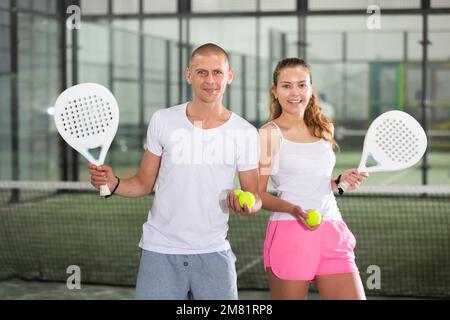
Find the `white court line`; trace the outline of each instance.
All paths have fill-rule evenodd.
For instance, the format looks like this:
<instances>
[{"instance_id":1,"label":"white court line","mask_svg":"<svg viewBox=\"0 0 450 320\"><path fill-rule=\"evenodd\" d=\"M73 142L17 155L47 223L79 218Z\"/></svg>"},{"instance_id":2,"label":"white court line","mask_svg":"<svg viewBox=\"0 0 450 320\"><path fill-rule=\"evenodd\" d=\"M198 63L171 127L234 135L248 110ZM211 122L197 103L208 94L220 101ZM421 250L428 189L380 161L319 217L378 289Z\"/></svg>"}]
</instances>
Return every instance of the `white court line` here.
<instances>
[{"instance_id":1,"label":"white court line","mask_svg":"<svg viewBox=\"0 0 450 320\"><path fill-rule=\"evenodd\" d=\"M257 258L250 263L245 266L237 272L237 276L239 277L241 275L246 272L257 264L261 262L264 258L264 256L259 256L261 257Z\"/></svg>"}]
</instances>

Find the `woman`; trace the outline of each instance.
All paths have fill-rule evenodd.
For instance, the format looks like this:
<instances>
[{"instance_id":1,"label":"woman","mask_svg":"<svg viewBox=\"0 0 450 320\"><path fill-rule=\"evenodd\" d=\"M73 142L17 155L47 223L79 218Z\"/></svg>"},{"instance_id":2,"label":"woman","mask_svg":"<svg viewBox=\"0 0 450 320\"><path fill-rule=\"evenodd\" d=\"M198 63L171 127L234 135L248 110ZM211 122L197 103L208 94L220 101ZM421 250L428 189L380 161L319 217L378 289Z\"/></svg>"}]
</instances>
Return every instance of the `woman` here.
<instances>
[{"instance_id":1,"label":"woman","mask_svg":"<svg viewBox=\"0 0 450 320\"><path fill-rule=\"evenodd\" d=\"M354 257L355 238L342 219L333 192L337 190L337 183L344 181L348 184L347 191L355 190L368 175L353 168L345 171L338 179L332 177L332 171L335 164L335 157L333 150L337 145L333 138L334 127L330 119L323 115L312 86L310 66L303 59L288 58L279 62L273 74L273 85L270 91L270 121L260 129L262 148L260 163L260 193L264 208L273 212L269 221L264 246L264 263L269 279L271 299L303 299L307 297L310 282L315 280L321 299L365 299L365 295ZM323 215L322 223L313 229L305 222L311 209L318 210ZM274 196L267 192L269 176L279 195Z\"/></svg>"}]
</instances>

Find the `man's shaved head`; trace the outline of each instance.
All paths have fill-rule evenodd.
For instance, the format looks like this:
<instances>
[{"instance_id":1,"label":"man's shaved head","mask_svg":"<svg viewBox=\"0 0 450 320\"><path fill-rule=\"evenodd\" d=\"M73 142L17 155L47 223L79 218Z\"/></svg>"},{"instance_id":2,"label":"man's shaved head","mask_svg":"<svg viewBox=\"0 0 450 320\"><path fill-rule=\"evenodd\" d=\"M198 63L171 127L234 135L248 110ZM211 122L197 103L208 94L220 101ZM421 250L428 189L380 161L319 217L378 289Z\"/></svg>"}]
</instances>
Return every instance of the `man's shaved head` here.
<instances>
[{"instance_id":1,"label":"man's shaved head","mask_svg":"<svg viewBox=\"0 0 450 320\"><path fill-rule=\"evenodd\" d=\"M190 66L192 66L192 62L194 57L197 55L224 55L226 58L228 64L229 62L229 58L227 52L219 46L215 44L211 43L207 43L200 46L193 51L190 58L189 65Z\"/></svg>"}]
</instances>

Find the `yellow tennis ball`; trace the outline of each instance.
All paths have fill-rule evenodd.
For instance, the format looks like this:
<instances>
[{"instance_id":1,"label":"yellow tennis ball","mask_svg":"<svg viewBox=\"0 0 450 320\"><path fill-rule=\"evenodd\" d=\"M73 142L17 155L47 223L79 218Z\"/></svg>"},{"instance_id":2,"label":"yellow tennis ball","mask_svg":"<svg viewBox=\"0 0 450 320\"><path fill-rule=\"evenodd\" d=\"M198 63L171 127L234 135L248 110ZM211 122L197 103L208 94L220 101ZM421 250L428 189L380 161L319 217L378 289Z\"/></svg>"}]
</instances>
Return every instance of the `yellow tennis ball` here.
<instances>
[{"instance_id":1,"label":"yellow tennis ball","mask_svg":"<svg viewBox=\"0 0 450 320\"><path fill-rule=\"evenodd\" d=\"M240 206L243 207L245 203L248 207L248 208L252 208L255 204L256 200L254 195L250 192L241 192L238 198Z\"/></svg>"},{"instance_id":2,"label":"yellow tennis ball","mask_svg":"<svg viewBox=\"0 0 450 320\"><path fill-rule=\"evenodd\" d=\"M314 227L319 226L322 220L322 217L319 211L315 210L310 210L306 213L308 213L308 217L306 221L307 222L309 226Z\"/></svg>"},{"instance_id":3,"label":"yellow tennis ball","mask_svg":"<svg viewBox=\"0 0 450 320\"><path fill-rule=\"evenodd\" d=\"M232 191L234 192L234 193L238 198L240 194L244 192L240 189L236 189Z\"/></svg>"}]
</instances>

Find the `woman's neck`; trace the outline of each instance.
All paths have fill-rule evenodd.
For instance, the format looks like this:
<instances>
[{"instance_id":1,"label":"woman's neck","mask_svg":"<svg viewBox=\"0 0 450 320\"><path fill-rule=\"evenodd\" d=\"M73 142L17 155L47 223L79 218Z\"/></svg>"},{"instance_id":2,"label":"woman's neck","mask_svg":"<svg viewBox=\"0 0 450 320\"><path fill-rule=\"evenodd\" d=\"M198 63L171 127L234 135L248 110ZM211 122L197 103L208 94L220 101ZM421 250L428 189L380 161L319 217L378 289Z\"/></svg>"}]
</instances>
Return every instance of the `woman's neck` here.
<instances>
[{"instance_id":1,"label":"woman's neck","mask_svg":"<svg viewBox=\"0 0 450 320\"><path fill-rule=\"evenodd\" d=\"M304 121L303 114L295 114L295 115L284 112L282 112L282 113L278 119L285 125L289 127L307 128L305 127L307 127Z\"/></svg>"}]
</instances>

